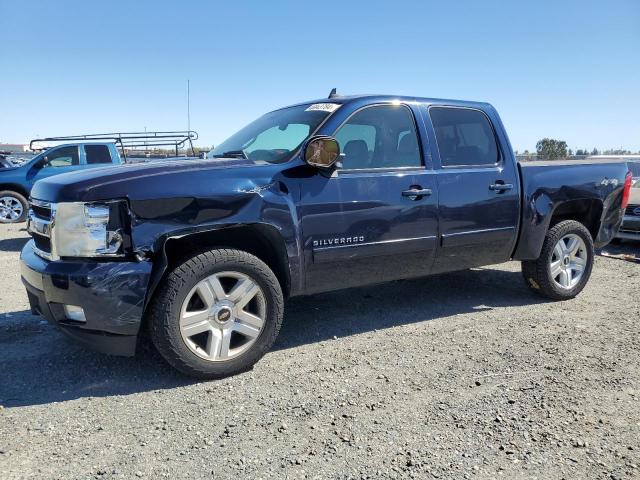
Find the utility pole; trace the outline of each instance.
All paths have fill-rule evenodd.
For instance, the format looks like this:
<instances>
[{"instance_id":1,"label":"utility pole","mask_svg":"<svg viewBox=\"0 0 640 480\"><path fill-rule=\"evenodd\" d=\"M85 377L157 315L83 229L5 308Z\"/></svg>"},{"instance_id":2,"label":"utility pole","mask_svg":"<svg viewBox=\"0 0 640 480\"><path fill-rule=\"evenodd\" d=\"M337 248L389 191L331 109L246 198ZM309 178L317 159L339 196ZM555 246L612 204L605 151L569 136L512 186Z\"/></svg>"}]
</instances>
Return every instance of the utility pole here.
<instances>
[{"instance_id":1,"label":"utility pole","mask_svg":"<svg viewBox=\"0 0 640 480\"><path fill-rule=\"evenodd\" d=\"M190 131L190 81L188 78L187 83L187 120L188 126L187 130Z\"/></svg>"}]
</instances>

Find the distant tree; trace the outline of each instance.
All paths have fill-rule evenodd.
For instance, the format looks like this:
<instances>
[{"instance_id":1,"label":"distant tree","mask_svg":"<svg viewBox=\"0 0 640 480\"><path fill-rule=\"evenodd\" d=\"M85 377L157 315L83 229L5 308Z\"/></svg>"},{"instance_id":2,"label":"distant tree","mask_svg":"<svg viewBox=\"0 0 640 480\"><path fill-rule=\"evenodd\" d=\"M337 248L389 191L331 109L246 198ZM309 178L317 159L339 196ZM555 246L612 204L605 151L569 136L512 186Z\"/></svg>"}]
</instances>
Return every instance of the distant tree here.
<instances>
[{"instance_id":1,"label":"distant tree","mask_svg":"<svg viewBox=\"0 0 640 480\"><path fill-rule=\"evenodd\" d=\"M598 149L594 147L595 148L591 151L591 155L599 155L599 153Z\"/></svg>"},{"instance_id":2,"label":"distant tree","mask_svg":"<svg viewBox=\"0 0 640 480\"><path fill-rule=\"evenodd\" d=\"M545 138L537 142L536 147L537 155L543 159L549 160L553 160L567 157L567 145L565 141L558 140L547 138Z\"/></svg>"},{"instance_id":3,"label":"distant tree","mask_svg":"<svg viewBox=\"0 0 640 480\"><path fill-rule=\"evenodd\" d=\"M586 154L585 150L581 149L577 149L576 151L576 155L580 156L585 155L586 155Z\"/></svg>"},{"instance_id":4,"label":"distant tree","mask_svg":"<svg viewBox=\"0 0 640 480\"><path fill-rule=\"evenodd\" d=\"M572 149L569 148L568 151L568 156L573 156L573 152Z\"/></svg>"},{"instance_id":5,"label":"distant tree","mask_svg":"<svg viewBox=\"0 0 640 480\"><path fill-rule=\"evenodd\" d=\"M602 152L602 154L607 155L629 155L633 153L629 150L623 149L607 149Z\"/></svg>"},{"instance_id":6,"label":"distant tree","mask_svg":"<svg viewBox=\"0 0 640 480\"><path fill-rule=\"evenodd\" d=\"M523 153L524 155L528 155L531 153L527 150L529 149L525 149Z\"/></svg>"}]
</instances>

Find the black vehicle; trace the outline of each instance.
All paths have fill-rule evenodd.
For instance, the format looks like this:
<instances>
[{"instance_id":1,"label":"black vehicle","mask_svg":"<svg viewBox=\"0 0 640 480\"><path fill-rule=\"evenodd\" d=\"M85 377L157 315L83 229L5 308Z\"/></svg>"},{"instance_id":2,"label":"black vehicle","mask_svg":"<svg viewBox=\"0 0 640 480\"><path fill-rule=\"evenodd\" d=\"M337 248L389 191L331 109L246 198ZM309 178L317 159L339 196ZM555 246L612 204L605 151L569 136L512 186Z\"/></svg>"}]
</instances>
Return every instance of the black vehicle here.
<instances>
[{"instance_id":1,"label":"black vehicle","mask_svg":"<svg viewBox=\"0 0 640 480\"><path fill-rule=\"evenodd\" d=\"M285 298L514 260L522 261L525 282L536 292L554 300L571 299L585 287L593 267L594 248L607 244L619 229L631 182L626 163L561 162L517 164L499 115L486 103L385 96L331 97L327 100L308 102L268 113L223 142L203 160L121 166L60 175L35 183L28 228L34 238L22 249L22 274L33 312L42 315L79 340L107 353L133 355L140 330L148 328L156 347L171 365L190 375L206 379L225 376L247 369L271 347L281 326Z\"/></svg>"}]
</instances>

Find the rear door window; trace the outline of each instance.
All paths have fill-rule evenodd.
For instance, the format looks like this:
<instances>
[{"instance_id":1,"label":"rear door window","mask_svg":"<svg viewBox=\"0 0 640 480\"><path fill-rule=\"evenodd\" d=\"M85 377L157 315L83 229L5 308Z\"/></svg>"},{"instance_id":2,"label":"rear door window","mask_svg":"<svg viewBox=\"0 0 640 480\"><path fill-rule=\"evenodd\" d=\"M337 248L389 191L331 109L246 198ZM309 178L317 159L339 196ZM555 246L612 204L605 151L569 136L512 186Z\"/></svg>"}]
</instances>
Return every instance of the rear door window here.
<instances>
[{"instance_id":1,"label":"rear door window","mask_svg":"<svg viewBox=\"0 0 640 480\"><path fill-rule=\"evenodd\" d=\"M109 148L105 145L85 145L86 163L89 164L111 164L112 162L111 156Z\"/></svg>"},{"instance_id":2,"label":"rear door window","mask_svg":"<svg viewBox=\"0 0 640 480\"><path fill-rule=\"evenodd\" d=\"M429 112L434 128L442 167L467 166L483 166L494 165L499 162L499 152L493 129L487 116L479 110L465 108L443 107L430 107Z\"/></svg>"}]
</instances>

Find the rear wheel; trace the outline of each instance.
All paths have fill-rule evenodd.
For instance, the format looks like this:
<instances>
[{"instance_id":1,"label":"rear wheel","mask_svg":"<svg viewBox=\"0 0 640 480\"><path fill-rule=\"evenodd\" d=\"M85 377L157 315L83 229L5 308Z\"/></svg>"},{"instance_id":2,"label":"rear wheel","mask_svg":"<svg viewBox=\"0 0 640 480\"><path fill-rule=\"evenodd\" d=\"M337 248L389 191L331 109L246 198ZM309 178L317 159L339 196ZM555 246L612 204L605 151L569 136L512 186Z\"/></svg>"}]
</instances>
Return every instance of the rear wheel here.
<instances>
[{"instance_id":1,"label":"rear wheel","mask_svg":"<svg viewBox=\"0 0 640 480\"><path fill-rule=\"evenodd\" d=\"M568 220L557 224L547 232L540 256L536 261L522 261L522 272L529 287L542 296L556 300L570 299L580 293L588 281L591 273L594 259L594 249L591 235L584 225L576 221Z\"/></svg>"},{"instance_id":2,"label":"rear wheel","mask_svg":"<svg viewBox=\"0 0 640 480\"><path fill-rule=\"evenodd\" d=\"M17 223L25 221L29 207L27 199L19 193L12 191L0 191L0 223Z\"/></svg>"},{"instance_id":3,"label":"rear wheel","mask_svg":"<svg viewBox=\"0 0 640 480\"><path fill-rule=\"evenodd\" d=\"M194 377L208 379L224 377L247 370L265 354L274 342L281 326L283 310L283 296L277 279L267 265L256 257L243 251L220 249L200 253L178 265L169 275L152 302L150 313L151 337L157 349L170 364L182 372Z\"/></svg>"}]
</instances>

